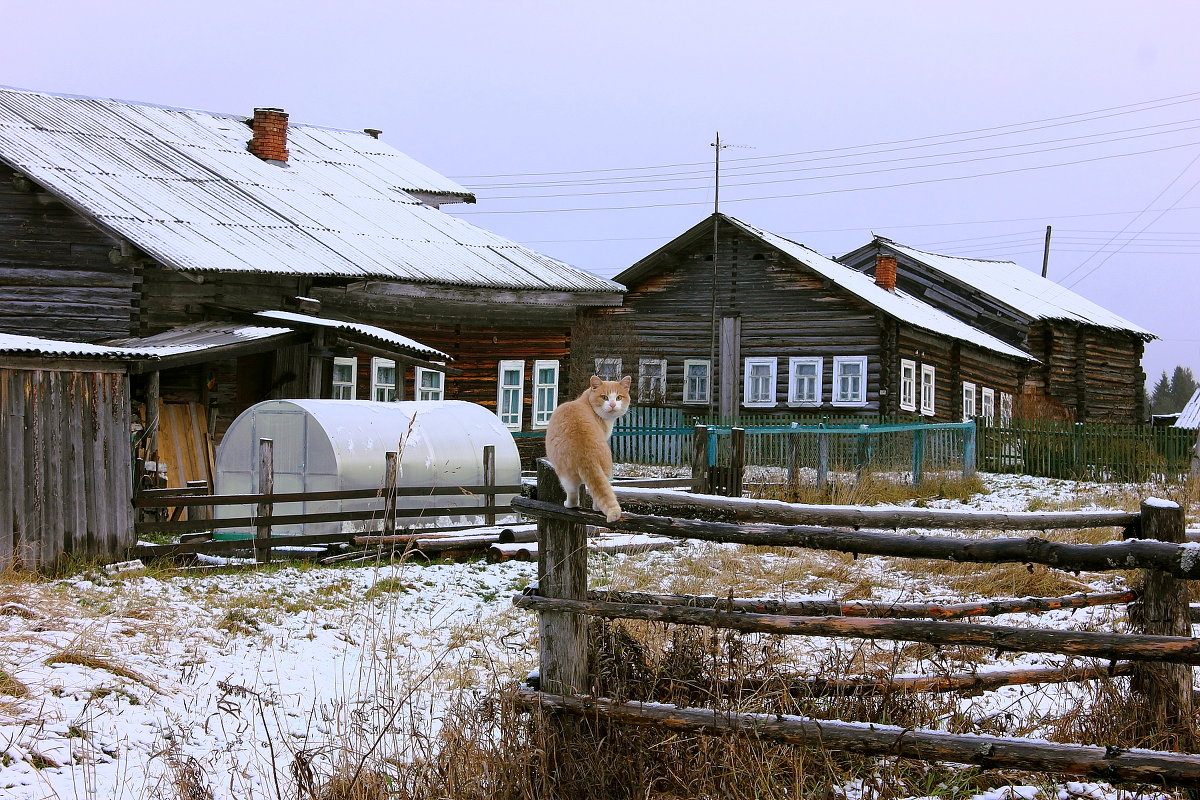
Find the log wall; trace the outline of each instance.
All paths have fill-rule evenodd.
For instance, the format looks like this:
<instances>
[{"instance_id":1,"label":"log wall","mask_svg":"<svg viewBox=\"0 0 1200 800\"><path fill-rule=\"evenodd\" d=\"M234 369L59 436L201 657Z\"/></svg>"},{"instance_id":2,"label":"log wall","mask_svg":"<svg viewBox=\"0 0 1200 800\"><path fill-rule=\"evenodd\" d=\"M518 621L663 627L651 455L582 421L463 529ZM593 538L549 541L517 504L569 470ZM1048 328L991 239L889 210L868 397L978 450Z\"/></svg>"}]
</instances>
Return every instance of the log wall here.
<instances>
[{"instance_id":1,"label":"log wall","mask_svg":"<svg viewBox=\"0 0 1200 800\"><path fill-rule=\"evenodd\" d=\"M961 344L894 320L776 249L730 226L722 225L717 246L716 318L736 316L741 320L741 348L737 358L738 406L751 413L865 415L910 413L899 410L899 374L901 358L936 365L936 421L961 420L961 385L964 379L1008 393L1017 393L1024 363L965 343ZM626 354L626 371L636 378L638 358L659 358L667 360L667 396L654 404L706 414L708 405L684 404L684 359L709 359L712 351L713 285L712 238L700 237L660 256L650 273L629 285L623 308L588 312L589 317L604 317L630 330L634 351ZM867 356L867 404L859 408L832 404L834 356ZM772 408L742 406L742 368L744 357L776 357L776 405ZM821 406L788 406L789 357L823 357L822 402ZM715 358L715 386L720 382L720 358Z\"/></svg>"},{"instance_id":2,"label":"log wall","mask_svg":"<svg viewBox=\"0 0 1200 800\"><path fill-rule=\"evenodd\" d=\"M15 175L12 170L0 164L0 332L88 342L130 335L135 314L135 297L141 280L132 265L120 261L116 243L60 202Z\"/></svg>"}]
</instances>

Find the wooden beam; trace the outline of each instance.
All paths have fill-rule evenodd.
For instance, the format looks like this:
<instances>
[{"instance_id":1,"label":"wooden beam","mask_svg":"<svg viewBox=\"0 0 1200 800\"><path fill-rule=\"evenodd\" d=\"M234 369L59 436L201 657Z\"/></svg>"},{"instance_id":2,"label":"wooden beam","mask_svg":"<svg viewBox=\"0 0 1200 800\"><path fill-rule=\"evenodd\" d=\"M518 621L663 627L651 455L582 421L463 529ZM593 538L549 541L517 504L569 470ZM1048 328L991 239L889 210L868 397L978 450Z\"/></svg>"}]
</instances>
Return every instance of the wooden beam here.
<instances>
[{"instance_id":1,"label":"wooden beam","mask_svg":"<svg viewBox=\"0 0 1200 800\"><path fill-rule=\"evenodd\" d=\"M465 374L462 369L453 367L437 362L419 358L396 352L385 347L370 344L360 341L346 338L343 331L338 333L342 334L337 340L336 347L349 347L361 353L393 360L397 362L420 367L431 370L442 372L448 375L457 376Z\"/></svg>"},{"instance_id":2,"label":"wooden beam","mask_svg":"<svg viewBox=\"0 0 1200 800\"><path fill-rule=\"evenodd\" d=\"M843 552L913 558L930 558L973 563L1019 563L1042 564L1064 570L1105 571L1142 567L1153 568L1183 578L1200 578L1200 562L1188 546L1154 541L1130 540L1100 545L1073 544L1037 538L975 538L895 534L878 531L858 531L810 526L786 526L708 522L625 513L616 522L605 522L603 515L579 509L566 509L561 506L521 497L512 500L513 509L529 516L557 519L605 526L614 530L635 531L673 537L773 547L789 546Z\"/></svg>"},{"instance_id":3,"label":"wooden beam","mask_svg":"<svg viewBox=\"0 0 1200 800\"><path fill-rule=\"evenodd\" d=\"M1155 785L1200 786L1200 755L1055 743L1030 739L960 734L876 724L868 725L779 714L743 713L653 703L619 702L606 699L572 697L522 689L517 696L531 706L609 719L617 722L714 735L735 734L830 750L977 765L986 768L1012 768L1085 776L1107 781L1129 781Z\"/></svg>"}]
</instances>

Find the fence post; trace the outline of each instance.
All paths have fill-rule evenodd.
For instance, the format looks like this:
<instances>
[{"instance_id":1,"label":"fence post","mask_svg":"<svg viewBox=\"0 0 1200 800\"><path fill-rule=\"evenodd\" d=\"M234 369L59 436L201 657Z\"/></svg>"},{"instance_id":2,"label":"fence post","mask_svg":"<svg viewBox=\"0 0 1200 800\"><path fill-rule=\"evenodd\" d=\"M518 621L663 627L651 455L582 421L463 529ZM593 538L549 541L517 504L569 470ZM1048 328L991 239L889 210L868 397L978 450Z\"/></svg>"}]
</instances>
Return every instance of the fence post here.
<instances>
[{"instance_id":1,"label":"fence post","mask_svg":"<svg viewBox=\"0 0 1200 800\"><path fill-rule=\"evenodd\" d=\"M801 444L801 438L802 434L796 433L790 433L788 437L787 474L787 480L789 488L793 490L797 489L799 485L799 479ZM799 424L792 422L791 427L795 428Z\"/></svg>"},{"instance_id":2,"label":"fence post","mask_svg":"<svg viewBox=\"0 0 1200 800\"><path fill-rule=\"evenodd\" d=\"M569 695L584 693L588 686L587 663L587 619L579 614L542 611L539 616L539 670L541 691ZM538 535L538 590L543 597L580 600L586 599L587 572L586 528L585 524L540 518L537 523ZM555 473L546 458L537 461L537 497L540 501L561 504L565 499L565 494Z\"/></svg>"},{"instance_id":3,"label":"fence post","mask_svg":"<svg viewBox=\"0 0 1200 800\"><path fill-rule=\"evenodd\" d=\"M729 468L730 472L727 489L727 496L734 497L740 497L742 493L742 488L745 457L745 429L740 427L731 428L731 452Z\"/></svg>"},{"instance_id":4,"label":"fence post","mask_svg":"<svg viewBox=\"0 0 1200 800\"><path fill-rule=\"evenodd\" d=\"M1190 480L1200 480L1200 434L1198 434L1197 439L1191 450L1190 471Z\"/></svg>"},{"instance_id":5,"label":"fence post","mask_svg":"<svg viewBox=\"0 0 1200 800\"><path fill-rule=\"evenodd\" d=\"M857 443L856 462L855 466L858 478L861 481L867 470L869 459L869 437L867 433L869 426L865 424L859 426L860 433L857 436Z\"/></svg>"},{"instance_id":6,"label":"fence post","mask_svg":"<svg viewBox=\"0 0 1200 800\"><path fill-rule=\"evenodd\" d=\"M197 521L204 520L211 520L213 506L209 505L199 505L197 506L189 506L187 512L188 519ZM211 493L211 489L207 481L203 480L186 481L186 487L189 489L204 489L206 493Z\"/></svg>"},{"instance_id":7,"label":"fence post","mask_svg":"<svg viewBox=\"0 0 1200 800\"><path fill-rule=\"evenodd\" d=\"M1138 715L1138 735L1146 737L1170 736L1175 745L1190 750L1197 744L1193 737L1193 669L1189 665L1146 662L1137 664L1131 684L1131 689L1143 699L1144 708ZM1129 622L1138 632L1151 635L1191 636L1188 582L1153 569L1142 569L1141 574L1141 599L1129 606ZM1178 543L1186 542L1185 511L1175 502L1150 498L1140 504L1140 529L1132 531L1132 537ZM1147 745L1159 748L1159 741Z\"/></svg>"},{"instance_id":8,"label":"fence post","mask_svg":"<svg viewBox=\"0 0 1200 800\"><path fill-rule=\"evenodd\" d=\"M824 491L828 485L829 461L829 442L828 435L823 429L817 434L818 442L818 453L817 486L819 490ZM819 427L824 429L824 423L820 423Z\"/></svg>"},{"instance_id":9,"label":"fence post","mask_svg":"<svg viewBox=\"0 0 1200 800\"><path fill-rule=\"evenodd\" d=\"M919 487L923 480L923 467L926 432L923 428L913 431L912 460L912 478L914 487Z\"/></svg>"},{"instance_id":10,"label":"fence post","mask_svg":"<svg viewBox=\"0 0 1200 800\"><path fill-rule=\"evenodd\" d=\"M976 474L976 436L977 432L976 423L973 420L966 422L963 431L963 469L962 474L964 479L973 478Z\"/></svg>"},{"instance_id":11,"label":"fence post","mask_svg":"<svg viewBox=\"0 0 1200 800\"><path fill-rule=\"evenodd\" d=\"M694 493L703 494L709 493L708 429L706 425L694 425L693 436L692 485L691 489Z\"/></svg>"},{"instance_id":12,"label":"fence post","mask_svg":"<svg viewBox=\"0 0 1200 800\"><path fill-rule=\"evenodd\" d=\"M399 454L395 451L387 451L385 455L384 495L385 499L383 535L393 535L396 531L397 509L396 491L398 478L398 468Z\"/></svg>"},{"instance_id":13,"label":"fence post","mask_svg":"<svg viewBox=\"0 0 1200 800\"><path fill-rule=\"evenodd\" d=\"M483 449L483 479L484 485L490 488L496 486L495 445L486 445ZM494 491L488 491L485 495L486 506L495 507L496 495ZM485 523L493 527L496 523L496 513L492 511L485 514Z\"/></svg>"},{"instance_id":14,"label":"fence post","mask_svg":"<svg viewBox=\"0 0 1200 800\"><path fill-rule=\"evenodd\" d=\"M269 501L260 501L257 505L255 516L258 521L256 529L255 546L256 562L264 564L270 563L272 558L270 542L272 534L270 518L273 513L273 503ZM259 495L274 495L273 484L273 439L259 438L259 464L258 483Z\"/></svg>"}]
</instances>

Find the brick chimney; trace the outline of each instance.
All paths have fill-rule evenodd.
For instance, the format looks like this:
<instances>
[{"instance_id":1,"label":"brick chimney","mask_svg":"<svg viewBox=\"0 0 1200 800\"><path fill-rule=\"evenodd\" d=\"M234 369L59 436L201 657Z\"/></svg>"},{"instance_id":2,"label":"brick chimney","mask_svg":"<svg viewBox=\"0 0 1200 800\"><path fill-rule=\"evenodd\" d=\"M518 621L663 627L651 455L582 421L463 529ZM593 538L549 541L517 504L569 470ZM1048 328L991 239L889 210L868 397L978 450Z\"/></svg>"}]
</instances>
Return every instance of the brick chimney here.
<instances>
[{"instance_id":1,"label":"brick chimney","mask_svg":"<svg viewBox=\"0 0 1200 800\"><path fill-rule=\"evenodd\" d=\"M881 253L876 256L875 279L875 284L889 291L895 291L896 285L896 280L897 262L894 256L886 255Z\"/></svg>"},{"instance_id":2,"label":"brick chimney","mask_svg":"<svg viewBox=\"0 0 1200 800\"><path fill-rule=\"evenodd\" d=\"M265 160L287 162L289 155L287 140L288 114L281 109L273 108L256 108L251 122L252 134L248 149L253 154Z\"/></svg>"}]
</instances>

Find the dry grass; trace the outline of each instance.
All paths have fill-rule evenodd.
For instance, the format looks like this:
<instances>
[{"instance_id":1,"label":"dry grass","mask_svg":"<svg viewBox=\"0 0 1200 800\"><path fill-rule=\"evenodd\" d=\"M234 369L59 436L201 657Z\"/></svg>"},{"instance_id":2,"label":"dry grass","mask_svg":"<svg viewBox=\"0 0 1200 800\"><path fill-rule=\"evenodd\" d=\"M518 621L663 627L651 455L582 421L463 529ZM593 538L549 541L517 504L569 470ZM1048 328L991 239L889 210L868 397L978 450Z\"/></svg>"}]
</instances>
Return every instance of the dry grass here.
<instances>
[{"instance_id":1,"label":"dry grass","mask_svg":"<svg viewBox=\"0 0 1200 800\"><path fill-rule=\"evenodd\" d=\"M926 475L920 486L894 481L882 476L871 474L864 475L862 479L850 478L832 479L824 489L809 486L780 483L756 484L748 494L756 499L772 499L805 504L868 505L893 504L911 502L919 506L935 499L951 499L966 500L972 496L986 492L986 487L979 477L964 478L959 472L943 472Z\"/></svg>"},{"instance_id":2,"label":"dry grass","mask_svg":"<svg viewBox=\"0 0 1200 800\"><path fill-rule=\"evenodd\" d=\"M135 670L99 653L84 649L77 645L73 645L47 657L44 661L45 665L64 664L73 664L90 669L103 670L140 684L158 693L162 693L160 688L149 678L141 674Z\"/></svg>"}]
</instances>

